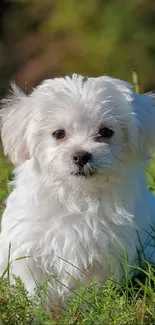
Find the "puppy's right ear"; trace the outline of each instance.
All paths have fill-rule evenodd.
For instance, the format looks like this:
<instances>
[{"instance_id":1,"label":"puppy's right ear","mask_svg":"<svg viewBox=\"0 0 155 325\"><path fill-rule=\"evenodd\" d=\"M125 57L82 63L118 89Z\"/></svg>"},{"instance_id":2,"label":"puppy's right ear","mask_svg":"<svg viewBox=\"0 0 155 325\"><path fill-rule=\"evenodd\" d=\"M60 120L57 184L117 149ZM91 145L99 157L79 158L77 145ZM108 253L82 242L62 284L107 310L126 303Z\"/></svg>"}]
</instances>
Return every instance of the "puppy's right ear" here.
<instances>
[{"instance_id":1,"label":"puppy's right ear","mask_svg":"<svg viewBox=\"0 0 155 325\"><path fill-rule=\"evenodd\" d=\"M27 144L27 131L30 119L30 108L28 104L28 98L13 82L10 93L7 98L3 99L1 102L0 116L1 130L2 141L4 149L4 153L9 156L10 160L16 165L19 165L29 158L29 152Z\"/></svg>"}]
</instances>

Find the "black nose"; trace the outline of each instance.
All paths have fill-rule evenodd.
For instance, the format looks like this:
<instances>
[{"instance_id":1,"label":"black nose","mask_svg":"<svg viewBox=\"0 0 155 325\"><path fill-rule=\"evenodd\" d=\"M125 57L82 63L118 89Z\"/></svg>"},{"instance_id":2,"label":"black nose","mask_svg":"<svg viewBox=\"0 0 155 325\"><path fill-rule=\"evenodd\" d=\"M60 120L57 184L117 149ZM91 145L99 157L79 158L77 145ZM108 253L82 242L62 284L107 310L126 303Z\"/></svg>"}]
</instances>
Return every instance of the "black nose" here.
<instances>
[{"instance_id":1,"label":"black nose","mask_svg":"<svg viewBox=\"0 0 155 325\"><path fill-rule=\"evenodd\" d=\"M80 151L76 152L73 156L73 162L77 165L81 167L82 167L86 164L87 164L91 157L91 154L89 152L85 151Z\"/></svg>"}]
</instances>

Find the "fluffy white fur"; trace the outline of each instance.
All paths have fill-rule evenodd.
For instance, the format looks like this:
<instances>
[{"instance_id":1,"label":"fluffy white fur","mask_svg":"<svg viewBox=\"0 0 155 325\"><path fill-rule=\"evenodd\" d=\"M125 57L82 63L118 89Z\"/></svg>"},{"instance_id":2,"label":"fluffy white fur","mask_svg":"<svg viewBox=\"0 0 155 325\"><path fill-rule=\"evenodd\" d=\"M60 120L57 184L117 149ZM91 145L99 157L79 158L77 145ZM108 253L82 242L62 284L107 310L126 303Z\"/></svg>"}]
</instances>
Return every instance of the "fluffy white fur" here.
<instances>
[{"instance_id":1,"label":"fluffy white fur","mask_svg":"<svg viewBox=\"0 0 155 325\"><path fill-rule=\"evenodd\" d=\"M73 277L82 282L88 282L89 278L104 281L111 271L119 281L124 274L122 264L125 250L129 264L137 264L137 249L141 250L141 243L145 249L145 258L152 259L152 248L147 245L149 226L154 224L155 216L155 202L153 196L146 188L144 170L147 166L150 151L155 141L155 100L151 96L135 94L130 85L123 81L111 78L107 76L86 79L79 75L73 75L72 77L60 78L46 80L28 96L23 93L13 84L11 95L2 102L2 109L0 113L2 124L2 139L5 152L16 166L14 173L13 190L8 198L2 221L2 229L0 237L0 269L3 273L7 263L9 243L11 243L12 274L20 275L30 293L32 294L37 282L41 284L49 275L49 294L52 299L67 297L69 290L65 287L74 288L78 285ZM77 176L78 167L72 162L73 153L84 150L92 154L91 161L84 166L85 176ZM108 140L97 142L96 137L101 126L108 127L114 131L114 136ZM52 134L59 129L65 129L66 137L57 141ZM28 256L20 260L15 259ZM139 231L140 241L137 235Z\"/></svg>"}]
</instances>

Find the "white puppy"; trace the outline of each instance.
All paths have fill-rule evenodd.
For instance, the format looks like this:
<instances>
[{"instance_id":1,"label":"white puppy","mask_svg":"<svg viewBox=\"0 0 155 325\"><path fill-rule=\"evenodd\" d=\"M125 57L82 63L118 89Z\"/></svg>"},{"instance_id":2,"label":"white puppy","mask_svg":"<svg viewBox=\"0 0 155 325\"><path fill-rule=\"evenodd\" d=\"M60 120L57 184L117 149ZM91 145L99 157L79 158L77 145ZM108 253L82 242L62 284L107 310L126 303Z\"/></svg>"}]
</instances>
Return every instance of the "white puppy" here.
<instances>
[{"instance_id":1,"label":"white puppy","mask_svg":"<svg viewBox=\"0 0 155 325\"><path fill-rule=\"evenodd\" d=\"M46 80L31 93L28 97L14 86L11 95L2 102L2 109L0 113L2 121L2 139L5 153L17 167L14 172L15 176L13 183L14 188L7 201L7 205L2 218L2 231L0 237L0 268L2 272L6 268L8 255L9 243L11 243L10 256L13 274L20 275L30 293L34 290L36 283L40 283L49 276L49 293L51 297L66 297L69 291L66 287L75 288L79 281L86 282L88 278L104 281L109 274L109 270L119 280L123 277L123 258L125 250L129 264L137 263L137 248L141 251L141 244L145 250L145 258L151 258L152 250L148 245L148 239L149 224L153 225L155 217L155 202L153 196L146 188L144 169L147 165L150 151L155 142L155 101L151 96L143 95L137 95L133 92L132 87L125 82L105 76L96 78L85 78L79 75L74 75L70 77ZM26 255L25 259L15 260Z\"/></svg>"}]
</instances>

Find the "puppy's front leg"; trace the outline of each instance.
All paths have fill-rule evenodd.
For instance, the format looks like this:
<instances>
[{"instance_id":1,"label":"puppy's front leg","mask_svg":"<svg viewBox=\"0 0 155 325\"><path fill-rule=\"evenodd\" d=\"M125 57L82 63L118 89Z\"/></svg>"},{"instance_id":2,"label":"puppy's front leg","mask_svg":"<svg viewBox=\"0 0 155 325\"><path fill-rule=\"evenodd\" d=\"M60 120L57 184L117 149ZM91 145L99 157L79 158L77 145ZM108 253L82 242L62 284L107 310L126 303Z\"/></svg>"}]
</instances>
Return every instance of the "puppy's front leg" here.
<instances>
[{"instance_id":1,"label":"puppy's front leg","mask_svg":"<svg viewBox=\"0 0 155 325\"><path fill-rule=\"evenodd\" d=\"M16 258L13 253L12 251L11 253L11 245L9 249L9 245L4 244L4 239L1 234L0 239L0 246L1 250L0 259L0 275L4 274L9 274L11 282L15 280L13 280L13 275L18 276L20 276L27 290L30 294L33 294L35 288L42 280L42 272L41 268L38 267L32 257L26 257L27 254L23 251L20 252Z\"/></svg>"},{"instance_id":2,"label":"puppy's front leg","mask_svg":"<svg viewBox=\"0 0 155 325\"><path fill-rule=\"evenodd\" d=\"M23 258L16 260L11 263L11 274L13 275L20 276L27 290L30 295L33 295L34 291L35 288L39 285L41 285L41 283L43 280L42 272L41 268L38 267L32 257L27 257L29 258Z\"/></svg>"}]
</instances>

